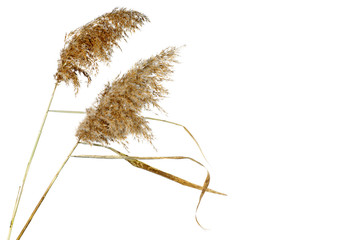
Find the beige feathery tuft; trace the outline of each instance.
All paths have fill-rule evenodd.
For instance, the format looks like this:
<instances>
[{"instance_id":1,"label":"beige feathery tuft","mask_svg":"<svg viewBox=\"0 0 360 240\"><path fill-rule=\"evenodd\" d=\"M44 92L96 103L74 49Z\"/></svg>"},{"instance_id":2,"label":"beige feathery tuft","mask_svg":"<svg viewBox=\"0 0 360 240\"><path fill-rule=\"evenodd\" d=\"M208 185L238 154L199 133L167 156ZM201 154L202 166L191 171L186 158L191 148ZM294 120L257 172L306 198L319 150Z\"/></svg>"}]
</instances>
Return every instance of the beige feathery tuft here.
<instances>
[{"instance_id":1,"label":"beige feathery tuft","mask_svg":"<svg viewBox=\"0 0 360 240\"><path fill-rule=\"evenodd\" d=\"M170 47L165 49L158 54L146 60L141 60L136 63L135 66L122 76L117 76L115 80L104 89L93 106L87 109L85 118L80 124L77 130L76 135L80 142L108 144L111 142L118 142L126 145L126 139L130 134L139 139L144 139L150 142L153 138L152 133L147 121L140 113L144 110L148 110L152 107L162 110L158 103L169 91L160 84L165 81L170 80L169 75L172 71L173 63L175 64L178 48Z\"/></svg>"},{"instance_id":2,"label":"beige feathery tuft","mask_svg":"<svg viewBox=\"0 0 360 240\"><path fill-rule=\"evenodd\" d=\"M58 62L58 68L57 72L54 76L57 82L57 83L64 82L67 84L71 82L74 86L76 93L80 87L79 74L83 74L87 79L89 84L91 81L91 75L97 73L98 69L98 62L110 62L114 46L119 47L118 42L119 40L128 38L128 33L132 33L149 20L145 15L139 12L122 8L121 9L115 8L112 12L104 14L83 26L67 34L65 38L65 47L61 50L60 59Z\"/></svg>"}]
</instances>

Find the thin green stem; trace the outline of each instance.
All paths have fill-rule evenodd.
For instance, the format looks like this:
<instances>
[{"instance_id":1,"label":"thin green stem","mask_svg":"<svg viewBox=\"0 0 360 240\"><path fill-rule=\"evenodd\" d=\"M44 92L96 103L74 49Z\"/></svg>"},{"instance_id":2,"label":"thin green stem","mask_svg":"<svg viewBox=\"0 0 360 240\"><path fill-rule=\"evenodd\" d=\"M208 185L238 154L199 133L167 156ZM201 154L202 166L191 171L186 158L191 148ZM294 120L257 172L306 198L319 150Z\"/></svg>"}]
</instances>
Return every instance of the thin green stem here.
<instances>
[{"instance_id":1,"label":"thin green stem","mask_svg":"<svg viewBox=\"0 0 360 240\"><path fill-rule=\"evenodd\" d=\"M29 225L35 214L41 205L49 191L59 175L61 171L64 167L71 156L72 154L75 150L79 143L80 142L77 142L63 163L58 171L53 178L43 195L36 206L26 223L17 238L17 240L19 240L20 239Z\"/></svg>"},{"instance_id":2,"label":"thin green stem","mask_svg":"<svg viewBox=\"0 0 360 240\"><path fill-rule=\"evenodd\" d=\"M56 83L51 96L46 112L44 117L34 146L29 160L27 165L23 179L22 184L18 193L18 196L16 200L10 225L8 236L7 240L10 240L11 235L14 223L18 208L20 202L24 187L27 177L33 158L38 145L41 134L45 124L46 119L54 97L55 91L57 87L58 84Z\"/></svg>"}]
</instances>

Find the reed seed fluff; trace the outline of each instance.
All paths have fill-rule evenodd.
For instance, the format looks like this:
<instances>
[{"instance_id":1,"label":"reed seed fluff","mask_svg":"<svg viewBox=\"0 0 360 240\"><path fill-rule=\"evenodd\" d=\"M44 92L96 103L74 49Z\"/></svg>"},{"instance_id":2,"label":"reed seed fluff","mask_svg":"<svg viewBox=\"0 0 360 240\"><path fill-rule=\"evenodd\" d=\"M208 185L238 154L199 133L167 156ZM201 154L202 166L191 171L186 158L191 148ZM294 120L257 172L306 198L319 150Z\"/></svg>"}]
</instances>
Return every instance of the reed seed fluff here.
<instances>
[{"instance_id":1,"label":"reed seed fluff","mask_svg":"<svg viewBox=\"0 0 360 240\"><path fill-rule=\"evenodd\" d=\"M149 110L153 107L162 110L158 102L168 93L167 89L162 86L162 82L170 80L169 76L173 71L173 64L177 62L176 59L178 48L170 47L163 50L158 54L145 60L138 61L128 72L121 76L118 75L112 83L108 83L103 91L101 92L93 106L87 109L85 118L80 124L76 133L78 140L89 143L99 143L107 145L111 142L117 142L126 145L126 139L129 135L133 135L136 139L152 141L153 135L146 119L141 114L143 110Z\"/></svg>"},{"instance_id":2,"label":"reed seed fluff","mask_svg":"<svg viewBox=\"0 0 360 240\"><path fill-rule=\"evenodd\" d=\"M139 12L122 8L121 9L115 8L112 12L104 14L83 26L71 32L65 36L65 45L60 54L60 58L58 61L58 67L57 72L54 76L57 83L64 82L67 84L72 83L76 92L78 92L80 85L79 74L83 75L87 78L88 84L91 82L91 75L95 75L98 70L98 62L110 63L110 62L114 47L120 47L118 44L119 40L123 39L127 39L129 33L132 33L149 20L145 15Z\"/></svg>"}]
</instances>

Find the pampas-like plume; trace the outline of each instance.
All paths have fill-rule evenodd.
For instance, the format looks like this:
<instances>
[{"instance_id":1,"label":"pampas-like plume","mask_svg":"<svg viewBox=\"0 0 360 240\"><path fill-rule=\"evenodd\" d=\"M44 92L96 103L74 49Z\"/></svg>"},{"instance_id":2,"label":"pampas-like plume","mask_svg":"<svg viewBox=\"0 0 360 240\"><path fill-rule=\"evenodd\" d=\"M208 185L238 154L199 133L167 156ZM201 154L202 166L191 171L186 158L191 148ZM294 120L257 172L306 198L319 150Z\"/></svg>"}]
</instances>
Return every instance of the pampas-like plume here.
<instances>
[{"instance_id":1,"label":"pampas-like plume","mask_svg":"<svg viewBox=\"0 0 360 240\"><path fill-rule=\"evenodd\" d=\"M76 93L80 86L78 75L83 74L87 79L89 84L92 81L90 75L98 73L98 61L107 63L110 61L113 51L114 46L119 47L118 42L119 40L128 38L128 33L132 33L149 20L145 15L137 11L115 8L112 12L104 14L83 26L67 34L65 38L65 46L61 51L60 60L58 60L58 68L57 72L54 76L58 84L59 83L64 81L67 85L70 81L74 86Z\"/></svg>"},{"instance_id":2,"label":"pampas-like plume","mask_svg":"<svg viewBox=\"0 0 360 240\"><path fill-rule=\"evenodd\" d=\"M109 83L99 96L93 107L87 109L85 118L80 124L77 130L76 135L79 141L90 143L96 143L108 144L111 142L118 142L126 145L126 139L128 135L132 135L138 139L144 139L151 142L153 135L146 119L140 114L144 110L148 110L151 106L162 110L157 102L167 94L167 90L160 84L164 81L169 80L169 74L172 73L172 67L177 55L178 48L170 47L165 49L158 54L146 60L141 60L135 64L135 66L122 76L118 76L110 85Z\"/></svg>"}]
</instances>

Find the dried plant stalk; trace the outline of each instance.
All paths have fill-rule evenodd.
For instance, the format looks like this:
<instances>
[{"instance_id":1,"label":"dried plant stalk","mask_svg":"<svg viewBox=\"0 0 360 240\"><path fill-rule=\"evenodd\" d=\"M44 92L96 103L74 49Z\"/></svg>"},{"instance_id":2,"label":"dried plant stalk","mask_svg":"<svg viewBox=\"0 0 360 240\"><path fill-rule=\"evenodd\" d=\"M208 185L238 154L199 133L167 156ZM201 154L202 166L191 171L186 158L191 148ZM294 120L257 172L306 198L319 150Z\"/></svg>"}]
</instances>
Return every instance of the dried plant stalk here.
<instances>
[{"instance_id":1,"label":"dried plant stalk","mask_svg":"<svg viewBox=\"0 0 360 240\"><path fill-rule=\"evenodd\" d=\"M56 82L42 123L29 160L25 172L15 204L11 220L7 239L10 239L15 219L29 170L40 139L55 92L59 83L64 82L68 84L70 81L74 86L77 93L81 84L77 75L82 74L88 79L89 84L91 81L91 75L97 72L98 68L98 62L101 61L107 63L110 61L113 51L114 46L119 47L118 41L122 39L126 40L128 33L132 33L149 20L144 14L132 10L128 10L124 8L120 9L115 8L112 12L103 15L83 26L67 34L65 38L65 45L61 52L57 73L54 75Z\"/></svg>"},{"instance_id":2,"label":"dried plant stalk","mask_svg":"<svg viewBox=\"0 0 360 240\"><path fill-rule=\"evenodd\" d=\"M122 76L118 76L112 83L107 85L103 91L99 96L93 107L87 109L85 118L80 124L77 130L76 135L79 140L88 143L96 143L108 144L111 142L117 142L126 145L126 139L130 134L139 139L144 139L150 142L153 138L151 130L145 117L141 116L141 112L152 107L162 110L157 102L167 94L167 90L160 84L170 79L168 75L172 72L172 67L177 55L178 48L170 47L165 49L158 54L146 60L142 60L136 63L135 66Z\"/></svg>"},{"instance_id":3,"label":"dried plant stalk","mask_svg":"<svg viewBox=\"0 0 360 240\"><path fill-rule=\"evenodd\" d=\"M115 8L112 12L104 14L85 25L67 34L65 38L65 45L61 52L60 59L58 62L58 69L55 78L58 83L63 82L67 83L71 82L77 92L80 86L79 74L83 74L87 79L89 84L91 81L91 75L97 73L98 69L98 62L103 62L108 63L110 60L115 46L119 48L118 42L122 39L126 40L128 33L132 33L149 20L145 15L139 12L122 8L121 9Z\"/></svg>"},{"instance_id":4,"label":"dried plant stalk","mask_svg":"<svg viewBox=\"0 0 360 240\"><path fill-rule=\"evenodd\" d=\"M75 150L79 143L80 142L77 142L72 149L63 163L60 168L57 172L48 186L46 190L36 206L26 223L22 229L20 233L17 238L17 240L20 240L24 233L27 228L32 220L35 214L41 205L54 183L58 177L61 171L64 167L70 158L72 154Z\"/></svg>"},{"instance_id":5,"label":"dried plant stalk","mask_svg":"<svg viewBox=\"0 0 360 240\"><path fill-rule=\"evenodd\" d=\"M33 148L29 159L27 165L25 172L23 177L22 184L19 188L18 196L17 196L14 207L9 229L7 240L10 240L14 223L22 195L23 191L31 164L37 148L43 129L48 115L49 110L51 106L54 96L57 86L57 84L55 84L48 106L46 111L38 134Z\"/></svg>"}]
</instances>

